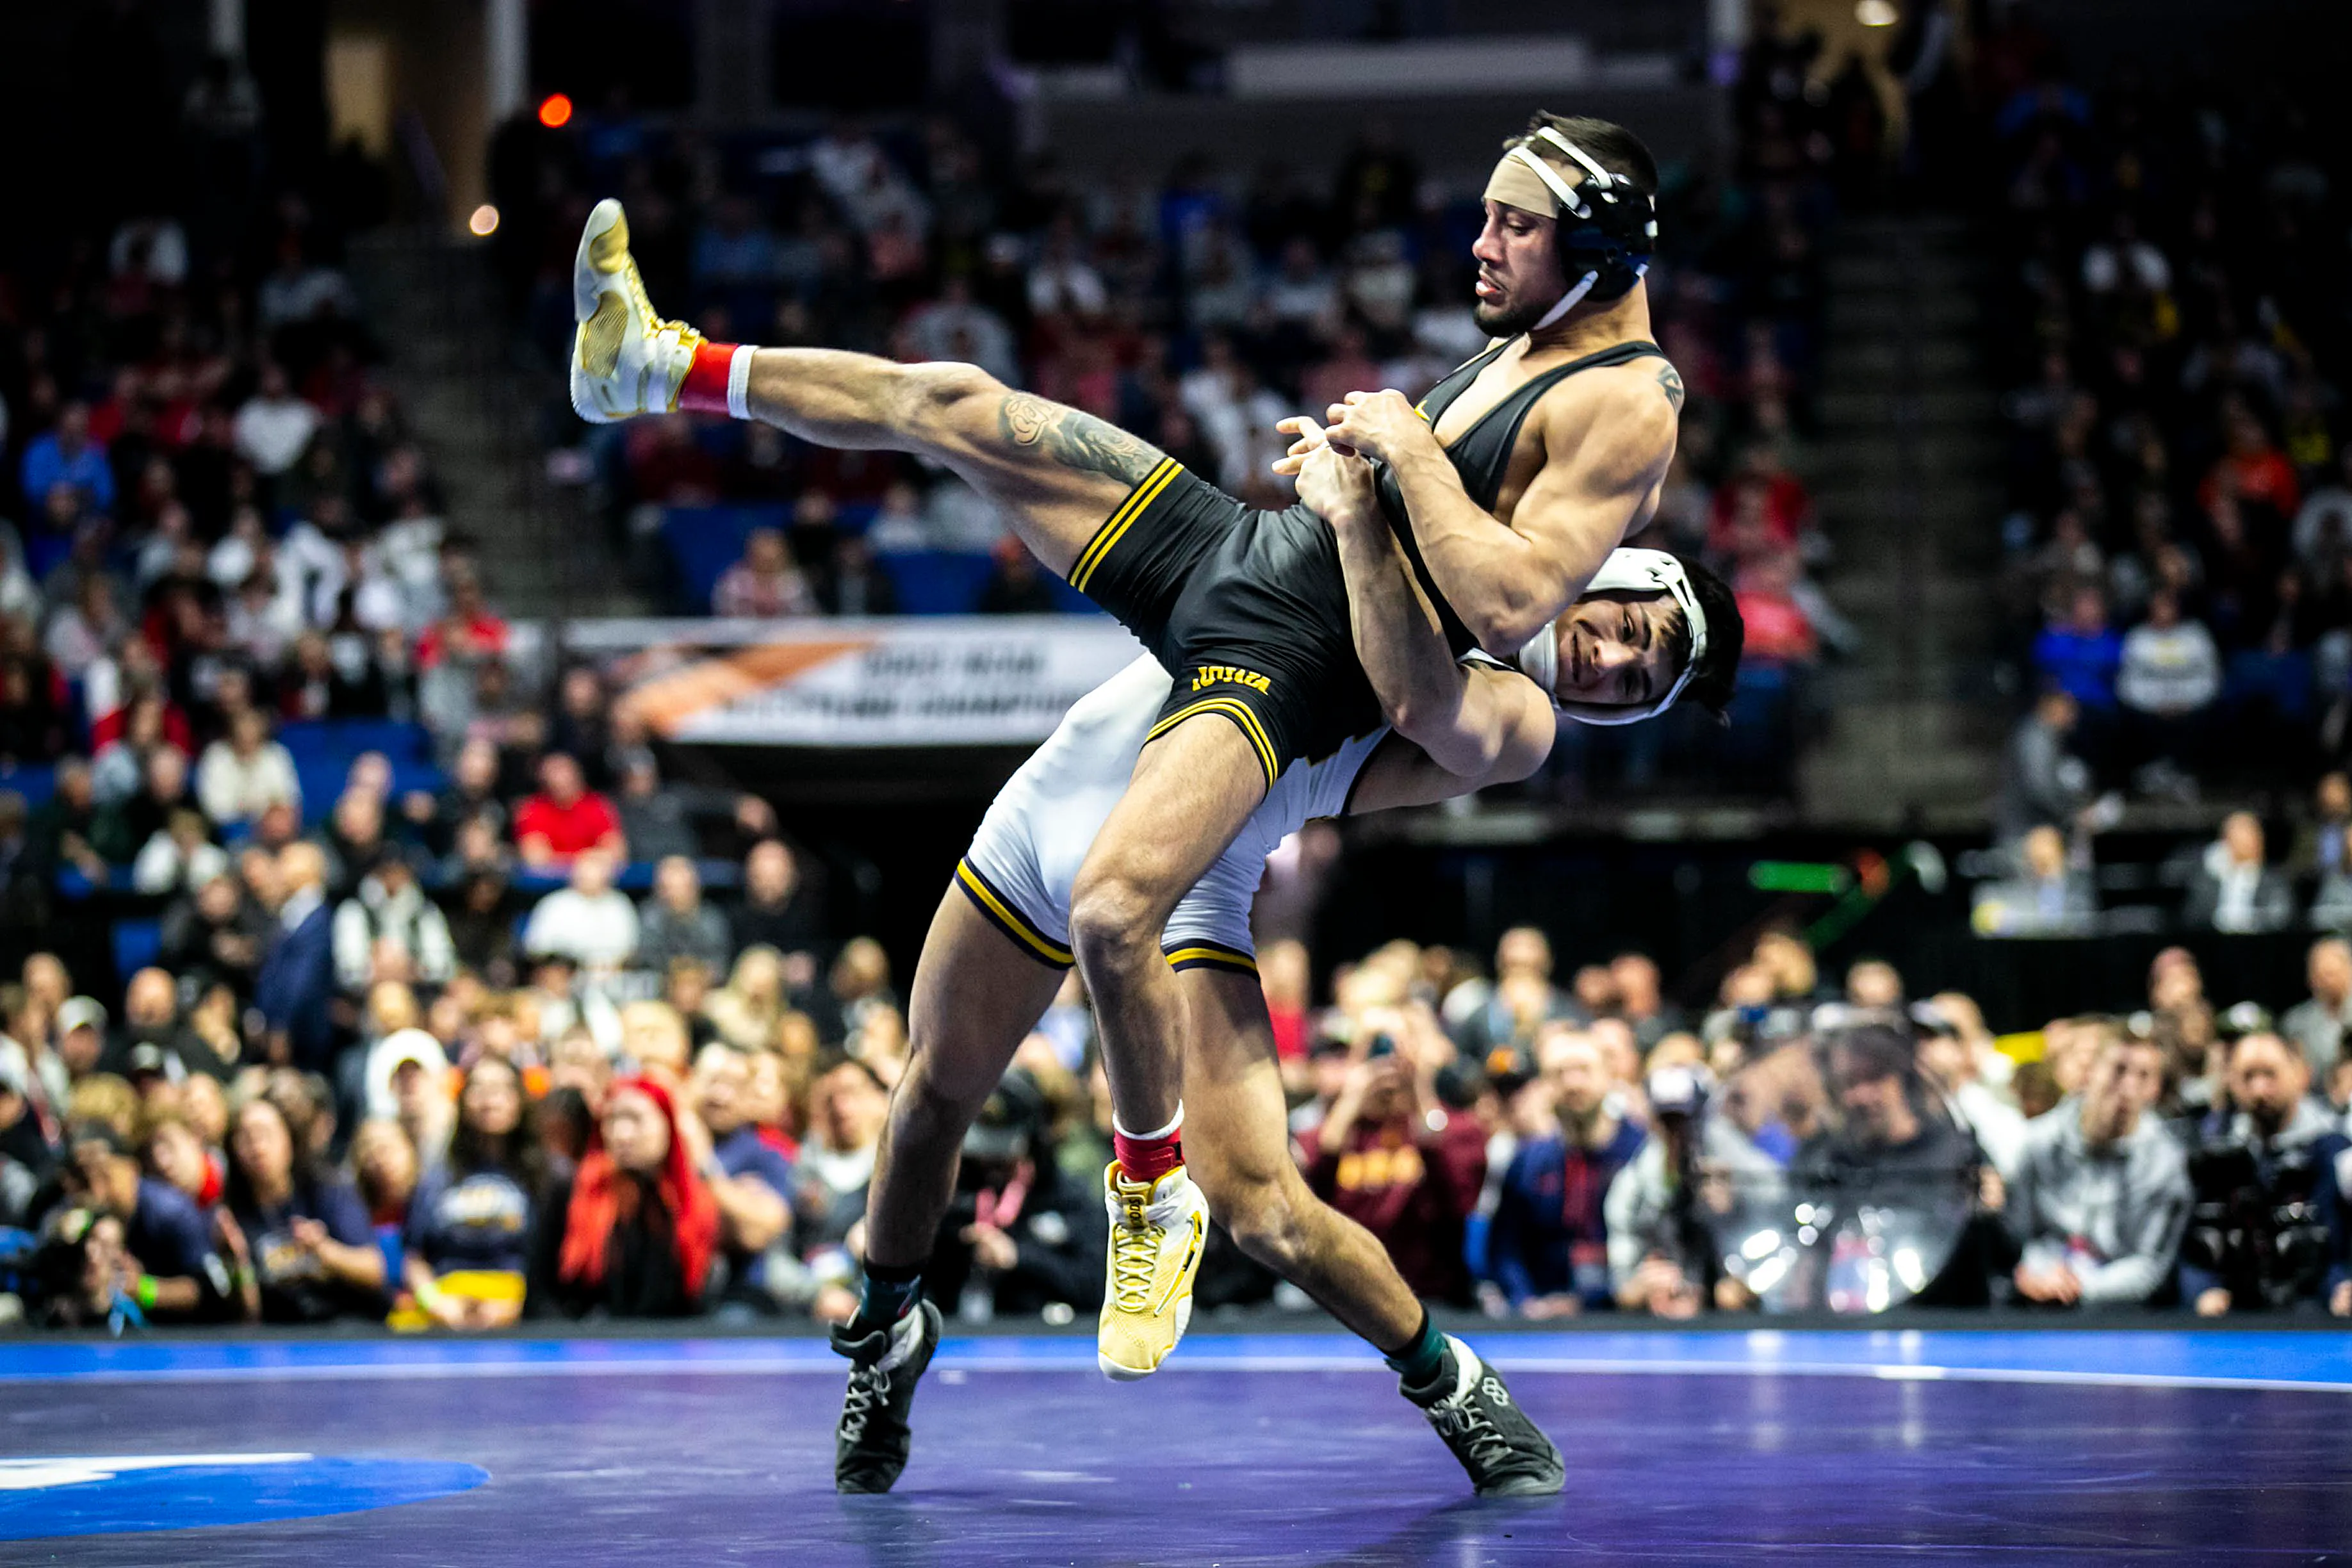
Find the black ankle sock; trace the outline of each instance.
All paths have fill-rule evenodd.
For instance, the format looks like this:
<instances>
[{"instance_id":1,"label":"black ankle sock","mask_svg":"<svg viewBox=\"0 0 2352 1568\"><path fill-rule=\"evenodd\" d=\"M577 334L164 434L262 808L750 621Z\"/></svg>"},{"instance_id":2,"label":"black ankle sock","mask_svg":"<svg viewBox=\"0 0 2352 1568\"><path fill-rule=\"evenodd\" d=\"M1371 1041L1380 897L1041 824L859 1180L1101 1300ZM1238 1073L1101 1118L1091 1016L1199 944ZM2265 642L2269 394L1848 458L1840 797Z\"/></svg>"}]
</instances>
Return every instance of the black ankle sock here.
<instances>
[{"instance_id":1,"label":"black ankle sock","mask_svg":"<svg viewBox=\"0 0 2352 1568\"><path fill-rule=\"evenodd\" d=\"M1446 1342L1425 1310L1420 1326L1414 1336L1397 1351L1384 1354L1386 1364L1399 1374L1402 1384L1409 1389L1425 1388L1435 1383L1445 1363L1447 1350Z\"/></svg>"},{"instance_id":2,"label":"black ankle sock","mask_svg":"<svg viewBox=\"0 0 2352 1568\"><path fill-rule=\"evenodd\" d=\"M922 1299L920 1266L898 1268L868 1261L855 1324L868 1330L889 1326L903 1317Z\"/></svg>"}]
</instances>

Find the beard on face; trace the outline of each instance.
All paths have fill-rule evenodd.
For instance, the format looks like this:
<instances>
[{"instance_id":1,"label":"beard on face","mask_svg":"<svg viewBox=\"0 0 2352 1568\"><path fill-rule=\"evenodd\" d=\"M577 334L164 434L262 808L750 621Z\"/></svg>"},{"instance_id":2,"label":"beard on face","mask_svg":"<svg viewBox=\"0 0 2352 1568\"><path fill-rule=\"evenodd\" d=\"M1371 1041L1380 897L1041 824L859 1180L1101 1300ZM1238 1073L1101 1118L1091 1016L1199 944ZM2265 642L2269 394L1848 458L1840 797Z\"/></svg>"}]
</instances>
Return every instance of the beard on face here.
<instances>
[{"instance_id":1,"label":"beard on face","mask_svg":"<svg viewBox=\"0 0 2352 1568\"><path fill-rule=\"evenodd\" d=\"M1559 299L1567 287L1566 279L1561 279L1559 287L1546 292L1538 300L1521 302L1522 289L1513 288L1509 300L1503 301L1479 301L1474 305L1473 321L1490 339L1506 339L1531 331Z\"/></svg>"},{"instance_id":2,"label":"beard on face","mask_svg":"<svg viewBox=\"0 0 2352 1568\"><path fill-rule=\"evenodd\" d=\"M1556 300L1547 300L1534 304L1496 304L1482 301L1474 307L1473 321L1485 336L1497 340L1512 338L1532 331Z\"/></svg>"}]
</instances>

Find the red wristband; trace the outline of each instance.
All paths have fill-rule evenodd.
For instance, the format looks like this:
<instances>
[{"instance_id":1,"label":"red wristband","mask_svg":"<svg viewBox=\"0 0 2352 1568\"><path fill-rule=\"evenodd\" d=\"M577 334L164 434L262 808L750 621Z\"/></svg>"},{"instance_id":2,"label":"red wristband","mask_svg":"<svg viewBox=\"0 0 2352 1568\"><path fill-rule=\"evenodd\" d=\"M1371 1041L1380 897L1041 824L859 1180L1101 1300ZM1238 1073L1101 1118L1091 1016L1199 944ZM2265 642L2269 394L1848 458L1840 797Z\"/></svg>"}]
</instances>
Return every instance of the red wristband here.
<instances>
[{"instance_id":1,"label":"red wristband","mask_svg":"<svg viewBox=\"0 0 2352 1568\"><path fill-rule=\"evenodd\" d=\"M739 418L749 417L745 401L751 352L740 344L707 342L698 344L678 391L677 405L679 411L726 415Z\"/></svg>"}]
</instances>

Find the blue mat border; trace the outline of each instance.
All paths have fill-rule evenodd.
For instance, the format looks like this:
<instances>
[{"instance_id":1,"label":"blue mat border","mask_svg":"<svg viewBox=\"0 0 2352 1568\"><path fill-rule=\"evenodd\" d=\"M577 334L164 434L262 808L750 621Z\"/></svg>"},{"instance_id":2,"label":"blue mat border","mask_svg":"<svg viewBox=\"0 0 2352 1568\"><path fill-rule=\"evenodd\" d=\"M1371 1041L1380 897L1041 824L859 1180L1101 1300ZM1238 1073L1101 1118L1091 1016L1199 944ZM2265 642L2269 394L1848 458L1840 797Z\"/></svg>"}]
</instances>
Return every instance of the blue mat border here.
<instances>
[{"instance_id":1,"label":"blue mat border","mask_svg":"<svg viewBox=\"0 0 2352 1568\"><path fill-rule=\"evenodd\" d=\"M1861 1332L1756 1329L1713 1331L1586 1331L1570 1334L1496 1333L1485 1342L1495 1363L1512 1373L1874 1377L1899 1381L1991 1381L2352 1392L2352 1333L2264 1331L1890 1330ZM843 1364L821 1341L805 1338L425 1340L226 1342L154 1341L0 1343L0 1384L421 1380L475 1376L839 1375ZM1191 1334L1167 1372L1384 1373L1386 1369L1361 1342L1339 1333L1223 1334ZM942 1371L1097 1373L1091 1339L1066 1335L950 1338L935 1363Z\"/></svg>"}]
</instances>

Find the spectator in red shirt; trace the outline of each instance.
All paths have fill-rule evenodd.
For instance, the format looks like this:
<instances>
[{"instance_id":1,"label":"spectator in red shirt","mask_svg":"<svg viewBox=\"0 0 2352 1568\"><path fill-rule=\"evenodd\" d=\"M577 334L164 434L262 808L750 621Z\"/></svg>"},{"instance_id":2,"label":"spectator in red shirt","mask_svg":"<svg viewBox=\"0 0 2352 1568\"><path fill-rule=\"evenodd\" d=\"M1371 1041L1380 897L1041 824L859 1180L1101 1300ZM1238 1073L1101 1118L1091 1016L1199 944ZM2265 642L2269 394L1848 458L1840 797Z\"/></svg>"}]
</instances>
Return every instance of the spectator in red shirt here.
<instances>
[{"instance_id":1,"label":"spectator in red shirt","mask_svg":"<svg viewBox=\"0 0 2352 1568\"><path fill-rule=\"evenodd\" d=\"M583 852L598 848L624 860L627 851L616 808L604 795L587 790L578 761L564 752L550 752L540 763L541 792L527 798L516 811L515 836L523 864L534 869L561 870Z\"/></svg>"},{"instance_id":2,"label":"spectator in red shirt","mask_svg":"<svg viewBox=\"0 0 2352 1568\"><path fill-rule=\"evenodd\" d=\"M1746 630L1746 650L1748 658L1782 664L1809 664L1819 652L1815 630L1794 594L1798 569L1795 552L1782 549L1759 560L1738 574L1735 595Z\"/></svg>"},{"instance_id":3,"label":"spectator in red shirt","mask_svg":"<svg viewBox=\"0 0 2352 1568\"><path fill-rule=\"evenodd\" d=\"M1776 447L1759 440L1743 453L1738 471L1717 490L1710 512L1709 548L1719 553L1745 555L1759 542L1750 538L1759 521L1766 539L1775 546L1797 546L1812 525L1812 501L1804 485L1785 468Z\"/></svg>"},{"instance_id":4,"label":"spectator in red shirt","mask_svg":"<svg viewBox=\"0 0 2352 1568\"><path fill-rule=\"evenodd\" d=\"M2232 399L2222 416L2225 452L2200 486L2200 498L2209 512L2215 510L2216 498L2226 490L2242 504L2268 508L2282 521L2294 519L2301 504L2300 486L2294 467L2271 440L2262 423L2243 403Z\"/></svg>"},{"instance_id":5,"label":"spectator in red shirt","mask_svg":"<svg viewBox=\"0 0 2352 1568\"><path fill-rule=\"evenodd\" d=\"M1344 1084L1315 1134L1307 1170L1311 1189L1339 1212L1361 1225L1381 1241L1407 1283L1421 1298L1468 1306L1474 1298L1464 1251L1466 1220L1478 1203L1486 1172L1486 1131L1473 1116L1443 1110L1433 1089L1435 1067L1453 1048L1423 1008L1417 1019L1395 1009L1375 1008L1361 1014Z\"/></svg>"},{"instance_id":6,"label":"spectator in red shirt","mask_svg":"<svg viewBox=\"0 0 2352 1568\"><path fill-rule=\"evenodd\" d=\"M509 645L509 626L485 605L478 584L469 573L453 573L449 585L450 603L446 615L422 631L416 647L416 665L421 671L436 668L445 658L469 660L504 657Z\"/></svg>"}]
</instances>

